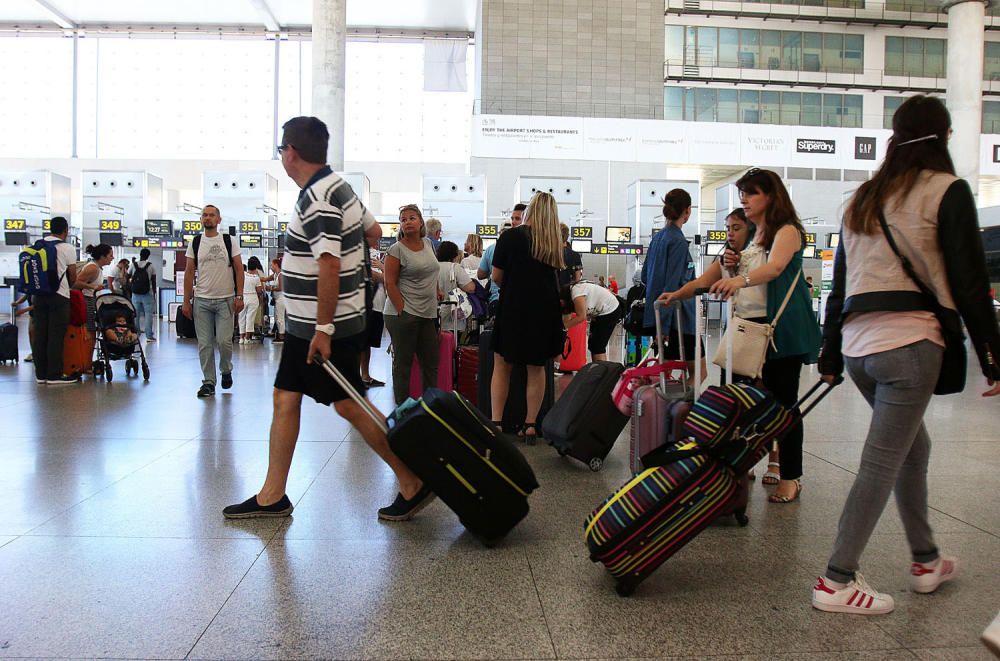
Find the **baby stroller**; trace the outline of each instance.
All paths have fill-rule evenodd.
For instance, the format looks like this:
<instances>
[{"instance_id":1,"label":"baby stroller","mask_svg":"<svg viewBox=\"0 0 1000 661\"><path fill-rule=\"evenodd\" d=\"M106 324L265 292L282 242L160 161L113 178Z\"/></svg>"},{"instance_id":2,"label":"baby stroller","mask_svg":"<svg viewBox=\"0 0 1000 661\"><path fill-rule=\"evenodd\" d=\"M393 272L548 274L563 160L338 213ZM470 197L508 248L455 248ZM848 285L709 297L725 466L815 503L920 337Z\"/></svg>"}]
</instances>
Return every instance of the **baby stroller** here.
<instances>
[{"instance_id":1,"label":"baby stroller","mask_svg":"<svg viewBox=\"0 0 1000 661\"><path fill-rule=\"evenodd\" d=\"M112 360L125 360L126 376L139 374L140 364L144 380L149 381L150 371L141 345L138 340L138 328L136 311L131 301L125 296L110 293L98 296L95 301L96 321L97 358L93 363L93 373L96 378L103 374L108 382L113 380ZM115 331L114 335L119 335L119 339L113 340L106 335L108 330ZM140 355L138 360L134 357L136 352Z\"/></svg>"}]
</instances>

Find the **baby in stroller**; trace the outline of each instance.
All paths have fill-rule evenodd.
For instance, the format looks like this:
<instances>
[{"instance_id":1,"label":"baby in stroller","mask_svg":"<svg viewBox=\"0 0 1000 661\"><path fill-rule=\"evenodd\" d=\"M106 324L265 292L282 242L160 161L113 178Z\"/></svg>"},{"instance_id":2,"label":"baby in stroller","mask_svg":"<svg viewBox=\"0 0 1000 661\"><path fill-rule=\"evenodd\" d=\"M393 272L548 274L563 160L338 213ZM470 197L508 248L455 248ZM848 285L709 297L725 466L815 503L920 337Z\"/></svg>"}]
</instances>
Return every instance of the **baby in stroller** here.
<instances>
[{"instance_id":1,"label":"baby in stroller","mask_svg":"<svg viewBox=\"0 0 1000 661\"><path fill-rule=\"evenodd\" d=\"M114 318L113 325L107 328L104 333L105 339L113 343L127 347L131 347L138 342L138 335L129 325L128 320L125 314L117 314Z\"/></svg>"}]
</instances>

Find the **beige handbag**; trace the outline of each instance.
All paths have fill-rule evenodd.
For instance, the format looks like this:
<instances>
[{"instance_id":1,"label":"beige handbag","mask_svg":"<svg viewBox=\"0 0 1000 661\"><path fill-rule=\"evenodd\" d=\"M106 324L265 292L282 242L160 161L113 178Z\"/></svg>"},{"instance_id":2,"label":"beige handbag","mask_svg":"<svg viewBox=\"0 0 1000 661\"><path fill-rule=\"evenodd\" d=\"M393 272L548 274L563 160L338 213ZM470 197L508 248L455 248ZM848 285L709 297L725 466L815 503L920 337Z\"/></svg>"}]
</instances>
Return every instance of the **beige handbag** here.
<instances>
[{"instance_id":1,"label":"beige handbag","mask_svg":"<svg viewBox=\"0 0 1000 661\"><path fill-rule=\"evenodd\" d=\"M727 344L732 341L732 361L731 370L733 374L760 379L769 347L774 345L773 340L774 330L801 278L801 269L793 281L772 323L760 323L734 317L730 318L728 327L713 358L713 363L725 369L727 368Z\"/></svg>"}]
</instances>

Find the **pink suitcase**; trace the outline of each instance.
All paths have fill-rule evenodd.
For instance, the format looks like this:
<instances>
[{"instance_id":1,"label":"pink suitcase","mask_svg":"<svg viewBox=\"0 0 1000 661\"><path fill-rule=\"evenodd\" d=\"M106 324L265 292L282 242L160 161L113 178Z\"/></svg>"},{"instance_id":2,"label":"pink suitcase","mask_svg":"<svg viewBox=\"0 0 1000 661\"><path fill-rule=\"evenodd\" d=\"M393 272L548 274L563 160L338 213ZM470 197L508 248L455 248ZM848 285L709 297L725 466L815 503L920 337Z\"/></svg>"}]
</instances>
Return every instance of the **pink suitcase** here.
<instances>
[{"instance_id":1,"label":"pink suitcase","mask_svg":"<svg viewBox=\"0 0 1000 661\"><path fill-rule=\"evenodd\" d=\"M456 352L456 341L455 334L450 331L442 331L438 333L439 349L438 380L436 384L427 384L431 387L436 387L450 393L453 389L453 382L454 376L453 372ZM417 399L421 397L424 390L422 382L422 373L416 356L414 356L409 387L409 393L412 398Z\"/></svg>"}]
</instances>

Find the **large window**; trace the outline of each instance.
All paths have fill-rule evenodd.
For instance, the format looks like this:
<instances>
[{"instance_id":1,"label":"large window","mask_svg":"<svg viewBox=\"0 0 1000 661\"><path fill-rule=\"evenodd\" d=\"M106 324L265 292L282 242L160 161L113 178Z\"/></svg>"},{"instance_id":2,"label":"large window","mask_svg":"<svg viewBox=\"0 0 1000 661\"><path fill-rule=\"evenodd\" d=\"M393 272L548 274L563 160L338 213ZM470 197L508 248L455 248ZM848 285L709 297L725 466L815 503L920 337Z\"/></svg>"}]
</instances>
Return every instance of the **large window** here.
<instances>
[{"instance_id":1,"label":"large window","mask_svg":"<svg viewBox=\"0 0 1000 661\"><path fill-rule=\"evenodd\" d=\"M274 153L274 123L312 111L311 42L281 41L275 73L275 41L264 39L183 39L86 37L78 39L78 81L77 154L80 158L183 158L245 160L270 159ZM416 40L402 43L348 42L346 72L345 158L353 161L464 162L468 157L473 91L463 92L424 92L424 43ZM25 101L0 105L0 154L12 157L68 157L72 155L73 115L73 39L47 36L39 37L0 38L0 59L5 92ZM474 58L466 57L466 81L472 80Z\"/></svg>"},{"instance_id":2,"label":"large window","mask_svg":"<svg viewBox=\"0 0 1000 661\"><path fill-rule=\"evenodd\" d=\"M992 81L1000 80L1000 42L996 41L985 41L985 47L984 70L984 79Z\"/></svg>"},{"instance_id":3,"label":"large window","mask_svg":"<svg viewBox=\"0 0 1000 661\"><path fill-rule=\"evenodd\" d=\"M864 35L751 29L666 26L666 54L668 63L695 66L709 66L797 71L862 72L864 63Z\"/></svg>"},{"instance_id":4,"label":"large window","mask_svg":"<svg viewBox=\"0 0 1000 661\"><path fill-rule=\"evenodd\" d=\"M840 127L859 128L862 124L862 96L849 94L826 94L771 90L714 88L667 86L665 92L666 119L693 121Z\"/></svg>"},{"instance_id":5,"label":"large window","mask_svg":"<svg viewBox=\"0 0 1000 661\"><path fill-rule=\"evenodd\" d=\"M885 40L885 74L894 75L943 78L945 76L946 62L946 40L938 39L888 36Z\"/></svg>"},{"instance_id":6,"label":"large window","mask_svg":"<svg viewBox=\"0 0 1000 661\"><path fill-rule=\"evenodd\" d=\"M892 129L892 119L894 114L899 107L905 101L907 97L890 97L886 96L883 101L884 107L884 128L888 129Z\"/></svg>"},{"instance_id":7,"label":"large window","mask_svg":"<svg viewBox=\"0 0 1000 661\"><path fill-rule=\"evenodd\" d=\"M983 108L982 133L1000 134L1000 101L984 101Z\"/></svg>"},{"instance_id":8,"label":"large window","mask_svg":"<svg viewBox=\"0 0 1000 661\"><path fill-rule=\"evenodd\" d=\"M865 0L743 0L744 2L807 6L817 7L840 8L865 8Z\"/></svg>"}]
</instances>

